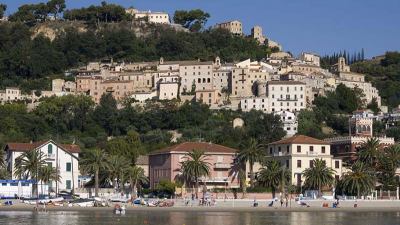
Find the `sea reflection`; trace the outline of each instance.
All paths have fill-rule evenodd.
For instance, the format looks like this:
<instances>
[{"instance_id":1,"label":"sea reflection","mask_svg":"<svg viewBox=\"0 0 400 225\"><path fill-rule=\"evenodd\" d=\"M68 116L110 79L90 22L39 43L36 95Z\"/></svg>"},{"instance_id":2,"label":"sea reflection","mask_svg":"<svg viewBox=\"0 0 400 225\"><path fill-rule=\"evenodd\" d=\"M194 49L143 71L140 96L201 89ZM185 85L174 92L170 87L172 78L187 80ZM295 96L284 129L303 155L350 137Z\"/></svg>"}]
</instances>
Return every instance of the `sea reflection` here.
<instances>
[{"instance_id":1,"label":"sea reflection","mask_svg":"<svg viewBox=\"0 0 400 225\"><path fill-rule=\"evenodd\" d=\"M259 211L255 212L224 212L184 211L180 212L174 211L152 211L128 211L126 215L115 215L110 211L92 211L70 212L51 212L45 213L23 212L14 212L0 211L0 224L22 224L45 225L59 224L63 225L98 224L122 224L145 225L164 225L168 224L175 225L257 225L261 224L274 225L340 225L350 224L355 225L373 225L400 224L400 212L269 212L263 212Z\"/></svg>"}]
</instances>

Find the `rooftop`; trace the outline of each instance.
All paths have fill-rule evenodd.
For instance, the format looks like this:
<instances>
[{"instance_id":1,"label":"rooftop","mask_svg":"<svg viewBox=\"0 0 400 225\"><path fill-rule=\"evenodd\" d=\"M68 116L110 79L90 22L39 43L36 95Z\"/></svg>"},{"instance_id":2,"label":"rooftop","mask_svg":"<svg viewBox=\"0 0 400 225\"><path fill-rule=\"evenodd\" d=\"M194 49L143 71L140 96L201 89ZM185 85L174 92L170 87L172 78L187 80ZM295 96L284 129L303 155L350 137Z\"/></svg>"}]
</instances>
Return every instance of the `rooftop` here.
<instances>
[{"instance_id":1,"label":"rooftop","mask_svg":"<svg viewBox=\"0 0 400 225\"><path fill-rule=\"evenodd\" d=\"M305 83L297 81L268 81L268 84L271 85L271 84L274 85L305 85Z\"/></svg>"},{"instance_id":2,"label":"rooftop","mask_svg":"<svg viewBox=\"0 0 400 225\"><path fill-rule=\"evenodd\" d=\"M72 144L58 144L52 141L53 140L50 140L46 141L42 141L30 143L7 143L6 145L6 149L10 151L24 152L28 151L33 150L43 145L49 143L47 142L52 142L61 148L71 153L80 153L81 151L80 147L78 145Z\"/></svg>"},{"instance_id":3,"label":"rooftop","mask_svg":"<svg viewBox=\"0 0 400 225\"><path fill-rule=\"evenodd\" d=\"M318 139L303 135L295 135L295 136L285 139L271 143L269 143L275 145L280 144L308 144L325 145L329 145L329 143Z\"/></svg>"},{"instance_id":4,"label":"rooftop","mask_svg":"<svg viewBox=\"0 0 400 225\"><path fill-rule=\"evenodd\" d=\"M156 155L160 153L181 152L189 152L195 150L201 150L207 153L236 153L238 150L224 146L216 144L204 142L186 142L179 144L168 147L157 151L151 154L152 155Z\"/></svg>"}]
</instances>

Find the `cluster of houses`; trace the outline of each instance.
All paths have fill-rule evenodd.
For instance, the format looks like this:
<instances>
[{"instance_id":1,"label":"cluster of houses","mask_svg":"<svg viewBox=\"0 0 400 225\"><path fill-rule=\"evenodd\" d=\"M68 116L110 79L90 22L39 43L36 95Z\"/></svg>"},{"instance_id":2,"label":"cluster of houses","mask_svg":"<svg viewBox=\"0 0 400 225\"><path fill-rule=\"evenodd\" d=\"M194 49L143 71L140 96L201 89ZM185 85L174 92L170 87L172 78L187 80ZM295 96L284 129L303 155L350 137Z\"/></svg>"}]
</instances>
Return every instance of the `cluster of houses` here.
<instances>
[{"instance_id":1,"label":"cluster of houses","mask_svg":"<svg viewBox=\"0 0 400 225\"><path fill-rule=\"evenodd\" d=\"M350 162L356 158L357 150L372 136L373 118L369 117L367 112L355 112L353 116L349 118L349 136L321 140L302 135L296 135L271 143L264 149L267 159L273 159L279 161L281 166L287 168L291 174L291 184L299 186L303 185L305 180L303 176L304 170L313 166L313 159L321 159L325 161L327 166L334 170L336 179L340 178L346 170L342 161ZM140 156L135 163L144 169L145 175L149 177L149 187L155 189L158 183L165 180L173 182L177 181L182 173L180 164L187 159L186 154L196 149L205 152L205 159L210 165L210 176L199 178L200 184L210 190L217 188L231 189L240 187L240 182L236 174L232 172L237 154L239 150L216 144L205 142L184 142L152 152L148 155ZM7 196L31 196L32 180L19 180L15 173L15 159L26 151L39 150L45 155L45 160L48 165L56 169L61 177L61 181L51 181L47 184L43 184L45 189L43 193L43 185L40 193L46 194L64 191L78 190L90 181L91 177L81 175L79 168L79 157L80 149L78 145L70 144L60 144L50 140L34 143L8 143L4 149L7 168L12 175L12 180L3 180L0 189L0 195ZM393 138L377 137L380 142L381 150L395 143ZM256 173L264 166L257 162L253 167ZM250 177L249 170L249 165L246 166L247 182L248 184Z\"/></svg>"}]
</instances>

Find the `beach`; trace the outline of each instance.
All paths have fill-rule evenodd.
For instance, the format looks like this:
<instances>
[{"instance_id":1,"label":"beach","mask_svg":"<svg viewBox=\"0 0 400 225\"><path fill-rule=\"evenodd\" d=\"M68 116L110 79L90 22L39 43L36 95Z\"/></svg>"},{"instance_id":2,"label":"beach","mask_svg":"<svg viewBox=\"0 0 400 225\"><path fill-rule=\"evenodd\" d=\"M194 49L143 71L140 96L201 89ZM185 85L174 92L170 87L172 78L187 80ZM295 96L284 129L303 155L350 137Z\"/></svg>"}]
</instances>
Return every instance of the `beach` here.
<instances>
[{"instance_id":1,"label":"beach","mask_svg":"<svg viewBox=\"0 0 400 225\"><path fill-rule=\"evenodd\" d=\"M141 206L124 203L112 203L107 207L84 207L74 206L70 207L66 206L56 206L46 205L46 211L112 211L115 204L125 205L128 212L131 211L201 211L205 212L209 211L214 212L241 212L264 211L303 212L383 212L400 212L400 200L341 200L338 208L332 208L333 200L309 200L305 201L310 207L302 206L293 201L286 208L285 205L281 207L279 202L275 202L273 207L268 207L269 200L262 200L258 201L258 207L253 207L254 200L248 199L241 199L239 200L219 201L213 206L199 206L196 204L185 206L183 200L176 200L174 207L153 207ZM28 205L24 203L16 202L11 206L1 206L0 211L34 211L35 205ZM322 207L323 203L328 203L328 207ZM357 207L353 206L357 203Z\"/></svg>"}]
</instances>

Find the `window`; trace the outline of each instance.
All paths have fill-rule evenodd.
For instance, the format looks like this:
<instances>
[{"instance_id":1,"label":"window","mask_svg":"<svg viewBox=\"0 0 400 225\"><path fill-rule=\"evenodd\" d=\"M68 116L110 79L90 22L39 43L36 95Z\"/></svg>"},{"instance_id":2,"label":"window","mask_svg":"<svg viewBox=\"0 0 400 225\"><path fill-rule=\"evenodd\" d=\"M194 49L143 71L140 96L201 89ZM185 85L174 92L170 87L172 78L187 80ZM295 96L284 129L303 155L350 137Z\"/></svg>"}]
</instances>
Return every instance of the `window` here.
<instances>
[{"instance_id":1,"label":"window","mask_svg":"<svg viewBox=\"0 0 400 225\"><path fill-rule=\"evenodd\" d=\"M297 152L300 153L301 153L301 146L297 146Z\"/></svg>"},{"instance_id":2,"label":"window","mask_svg":"<svg viewBox=\"0 0 400 225\"><path fill-rule=\"evenodd\" d=\"M71 189L71 180L66 180L66 189Z\"/></svg>"},{"instance_id":3,"label":"window","mask_svg":"<svg viewBox=\"0 0 400 225\"><path fill-rule=\"evenodd\" d=\"M321 151L323 153L325 153L325 146L322 146Z\"/></svg>"},{"instance_id":4,"label":"window","mask_svg":"<svg viewBox=\"0 0 400 225\"><path fill-rule=\"evenodd\" d=\"M52 149L52 144L49 144L48 147L48 153L49 155L53 153L52 151L53 147Z\"/></svg>"},{"instance_id":5,"label":"window","mask_svg":"<svg viewBox=\"0 0 400 225\"><path fill-rule=\"evenodd\" d=\"M278 147L278 152L281 152L281 147Z\"/></svg>"},{"instance_id":6,"label":"window","mask_svg":"<svg viewBox=\"0 0 400 225\"><path fill-rule=\"evenodd\" d=\"M72 168L72 166L70 162L66 163L66 170L67 172L71 172Z\"/></svg>"},{"instance_id":7,"label":"window","mask_svg":"<svg viewBox=\"0 0 400 225\"><path fill-rule=\"evenodd\" d=\"M312 146L310 146L309 149L310 152L313 152L314 151L314 147Z\"/></svg>"},{"instance_id":8,"label":"window","mask_svg":"<svg viewBox=\"0 0 400 225\"><path fill-rule=\"evenodd\" d=\"M340 161L335 161L335 167L336 169L340 168Z\"/></svg>"},{"instance_id":9,"label":"window","mask_svg":"<svg viewBox=\"0 0 400 225\"><path fill-rule=\"evenodd\" d=\"M289 168L289 160L286 160L286 168Z\"/></svg>"},{"instance_id":10,"label":"window","mask_svg":"<svg viewBox=\"0 0 400 225\"><path fill-rule=\"evenodd\" d=\"M2 186L7 186L7 183L2 183Z\"/></svg>"},{"instance_id":11,"label":"window","mask_svg":"<svg viewBox=\"0 0 400 225\"><path fill-rule=\"evenodd\" d=\"M271 146L270 148L270 154L274 153L273 152L273 148Z\"/></svg>"},{"instance_id":12,"label":"window","mask_svg":"<svg viewBox=\"0 0 400 225\"><path fill-rule=\"evenodd\" d=\"M289 150L290 148L288 144L286 151L287 149L287 153L289 153Z\"/></svg>"},{"instance_id":13,"label":"window","mask_svg":"<svg viewBox=\"0 0 400 225\"><path fill-rule=\"evenodd\" d=\"M297 168L301 168L301 160L297 160Z\"/></svg>"},{"instance_id":14,"label":"window","mask_svg":"<svg viewBox=\"0 0 400 225\"><path fill-rule=\"evenodd\" d=\"M309 167L312 168L313 168L314 165L313 160L310 160L309 163Z\"/></svg>"}]
</instances>

